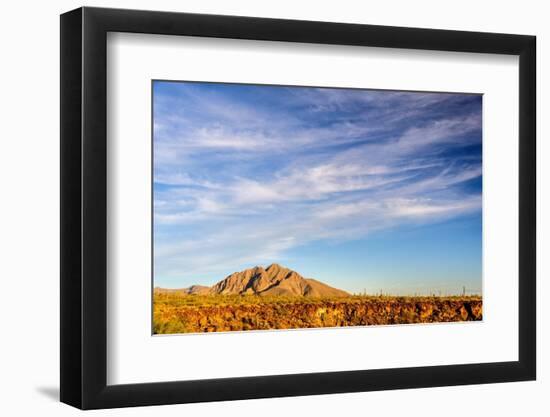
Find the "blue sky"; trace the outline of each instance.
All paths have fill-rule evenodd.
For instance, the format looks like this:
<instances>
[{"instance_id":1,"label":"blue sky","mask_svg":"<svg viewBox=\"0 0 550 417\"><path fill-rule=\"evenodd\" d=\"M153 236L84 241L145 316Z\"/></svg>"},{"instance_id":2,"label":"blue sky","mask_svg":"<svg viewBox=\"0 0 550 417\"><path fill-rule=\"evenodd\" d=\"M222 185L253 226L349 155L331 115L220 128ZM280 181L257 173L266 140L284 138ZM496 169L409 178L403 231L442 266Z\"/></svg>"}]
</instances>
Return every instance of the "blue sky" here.
<instances>
[{"instance_id":1,"label":"blue sky","mask_svg":"<svg viewBox=\"0 0 550 417\"><path fill-rule=\"evenodd\" d=\"M482 96L476 95L229 84L155 81L153 85L154 195L154 285L173 288L197 284L212 285L234 271L275 262L349 292L386 292L396 294L432 293L461 293L463 285L473 292L481 292L481 154L481 128Z\"/></svg>"}]
</instances>

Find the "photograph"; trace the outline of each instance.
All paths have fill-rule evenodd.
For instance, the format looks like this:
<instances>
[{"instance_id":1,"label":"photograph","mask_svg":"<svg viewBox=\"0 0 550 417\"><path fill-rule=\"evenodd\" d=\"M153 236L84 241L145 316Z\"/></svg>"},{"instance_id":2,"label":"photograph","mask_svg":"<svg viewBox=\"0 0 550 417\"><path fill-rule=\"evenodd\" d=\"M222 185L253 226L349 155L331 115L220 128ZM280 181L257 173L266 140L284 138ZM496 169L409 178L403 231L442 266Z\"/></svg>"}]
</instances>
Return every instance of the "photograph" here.
<instances>
[{"instance_id":1,"label":"photograph","mask_svg":"<svg viewBox=\"0 0 550 417\"><path fill-rule=\"evenodd\" d=\"M480 321L482 316L482 94L200 82L152 80L153 214L153 301L152 334L168 334Z\"/></svg>"}]
</instances>

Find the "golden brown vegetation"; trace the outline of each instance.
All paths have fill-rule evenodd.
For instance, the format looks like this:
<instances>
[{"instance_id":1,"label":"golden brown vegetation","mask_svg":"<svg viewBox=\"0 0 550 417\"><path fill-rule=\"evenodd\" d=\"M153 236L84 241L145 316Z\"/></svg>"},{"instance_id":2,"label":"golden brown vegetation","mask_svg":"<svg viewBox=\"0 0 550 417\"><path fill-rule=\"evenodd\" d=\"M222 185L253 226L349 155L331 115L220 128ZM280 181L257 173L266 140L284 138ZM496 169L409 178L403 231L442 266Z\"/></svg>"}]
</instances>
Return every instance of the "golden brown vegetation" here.
<instances>
[{"instance_id":1,"label":"golden brown vegetation","mask_svg":"<svg viewBox=\"0 0 550 417\"><path fill-rule=\"evenodd\" d=\"M191 295L154 292L153 333L161 334L282 329L401 324L466 321L482 321L482 299L478 296L422 297L364 296L323 298L245 295Z\"/></svg>"}]
</instances>

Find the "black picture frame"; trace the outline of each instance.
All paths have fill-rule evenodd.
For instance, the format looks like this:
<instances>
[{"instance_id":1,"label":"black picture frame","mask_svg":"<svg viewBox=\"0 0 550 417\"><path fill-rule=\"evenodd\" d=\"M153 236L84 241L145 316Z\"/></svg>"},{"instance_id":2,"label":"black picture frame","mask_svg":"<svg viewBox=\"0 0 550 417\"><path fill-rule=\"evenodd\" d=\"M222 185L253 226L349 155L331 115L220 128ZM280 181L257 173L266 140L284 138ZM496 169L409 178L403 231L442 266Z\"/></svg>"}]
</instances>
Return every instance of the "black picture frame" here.
<instances>
[{"instance_id":1,"label":"black picture frame","mask_svg":"<svg viewBox=\"0 0 550 417\"><path fill-rule=\"evenodd\" d=\"M94 8L83 7L61 15L61 310L61 393L61 401L82 409L90 409L336 393L534 380L536 376L536 140L536 38L531 36L288 20L163 12ZM107 180L106 41L108 32L121 32L329 44L515 55L519 57L519 316L519 361L505 362L265 376L119 385L107 385L107 252Z\"/></svg>"}]
</instances>

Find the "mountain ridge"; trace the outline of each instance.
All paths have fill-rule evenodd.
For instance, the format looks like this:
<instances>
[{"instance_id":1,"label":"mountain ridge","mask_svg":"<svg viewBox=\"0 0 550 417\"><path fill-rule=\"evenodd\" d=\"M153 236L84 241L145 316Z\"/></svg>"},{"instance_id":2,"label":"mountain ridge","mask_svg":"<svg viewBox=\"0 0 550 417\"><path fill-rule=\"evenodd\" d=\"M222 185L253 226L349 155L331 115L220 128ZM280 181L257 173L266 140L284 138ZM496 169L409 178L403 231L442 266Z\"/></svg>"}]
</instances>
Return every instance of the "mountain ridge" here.
<instances>
[{"instance_id":1,"label":"mountain ridge","mask_svg":"<svg viewBox=\"0 0 550 417\"><path fill-rule=\"evenodd\" d=\"M194 285L186 288L170 290L156 287L154 291L185 294L210 295L249 295L272 296L340 297L349 296L350 294L342 290L330 286L320 281L310 278L305 278L297 272L278 264L274 263L265 268L259 266L232 273L210 287L199 285Z\"/></svg>"}]
</instances>

